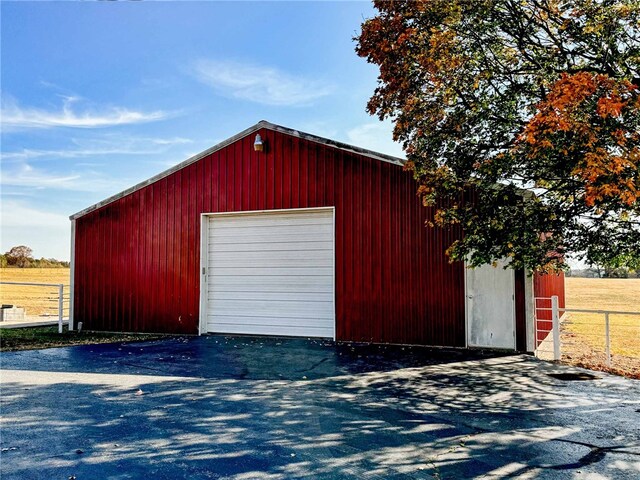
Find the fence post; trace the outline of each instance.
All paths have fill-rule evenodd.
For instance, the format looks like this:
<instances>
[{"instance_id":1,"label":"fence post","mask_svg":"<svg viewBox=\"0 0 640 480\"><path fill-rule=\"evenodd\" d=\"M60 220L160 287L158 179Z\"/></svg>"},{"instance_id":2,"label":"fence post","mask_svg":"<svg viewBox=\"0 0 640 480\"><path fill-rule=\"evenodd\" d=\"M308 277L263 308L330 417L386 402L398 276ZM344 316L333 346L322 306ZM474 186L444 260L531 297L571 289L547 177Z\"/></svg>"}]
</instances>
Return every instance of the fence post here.
<instances>
[{"instance_id":1,"label":"fence post","mask_svg":"<svg viewBox=\"0 0 640 480\"><path fill-rule=\"evenodd\" d=\"M606 348L607 366L611 368L611 361L610 340L610 329L609 316L609 312L605 312L605 334Z\"/></svg>"},{"instance_id":2,"label":"fence post","mask_svg":"<svg viewBox=\"0 0 640 480\"><path fill-rule=\"evenodd\" d=\"M63 284L59 284L58 289L58 296L59 294L58 303L58 332L61 334L63 331L63 310L64 302L63 298L64 292L64 286Z\"/></svg>"},{"instance_id":3,"label":"fence post","mask_svg":"<svg viewBox=\"0 0 640 480\"><path fill-rule=\"evenodd\" d=\"M551 296L552 320L553 343L554 355L554 360L560 360L561 355L560 352L560 334L559 317L560 319L559 310L559 303L558 296Z\"/></svg>"}]
</instances>

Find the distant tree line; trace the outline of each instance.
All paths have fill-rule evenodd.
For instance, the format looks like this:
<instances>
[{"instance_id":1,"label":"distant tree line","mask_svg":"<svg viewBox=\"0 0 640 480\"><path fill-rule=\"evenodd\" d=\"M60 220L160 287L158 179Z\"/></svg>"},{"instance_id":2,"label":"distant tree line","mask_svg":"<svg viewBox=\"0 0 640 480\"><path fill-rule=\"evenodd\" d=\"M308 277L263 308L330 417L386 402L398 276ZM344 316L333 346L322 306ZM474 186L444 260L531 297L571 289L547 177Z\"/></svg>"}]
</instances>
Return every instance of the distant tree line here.
<instances>
[{"instance_id":1,"label":"distant tree line","mask_svg":"<svg viewBox=\"0 0 640 480\"><path fill-rule=\"evenodd\" d=\"M607 260L603 258L599 259L600 261L591 263L588 268L581 270L572 270L570 273L571 276L580 277L603 278L640 278L640 253L635 253L631 255L620 256Z\"/></svg>"},{"instance_id":2,"label":"distant tree line","mask_svg":"<svg viewBox=\"0 0 640 480\"><path fill-rule=\"evenodd\" d=\"M70 263L66 261L62 261L52 258L44 258L37 259L33 258L33 252L31 248L27 246L22 245L11 248L8 252L0 255L0 268L69 268Z\"/></svg>"},{"instance_id":3,"label":"distant tree line","mask_svg":"<svg viewBox=\"0 0 640 480\"><path fill-rule=\"evenodd\" d=\"M584 269L572 269L566 273L567 276L589 278L640 278L640 270L634 270L623 267L613 268L607 268L600 266L594 266Z\"/></svg>"}]
</instances>

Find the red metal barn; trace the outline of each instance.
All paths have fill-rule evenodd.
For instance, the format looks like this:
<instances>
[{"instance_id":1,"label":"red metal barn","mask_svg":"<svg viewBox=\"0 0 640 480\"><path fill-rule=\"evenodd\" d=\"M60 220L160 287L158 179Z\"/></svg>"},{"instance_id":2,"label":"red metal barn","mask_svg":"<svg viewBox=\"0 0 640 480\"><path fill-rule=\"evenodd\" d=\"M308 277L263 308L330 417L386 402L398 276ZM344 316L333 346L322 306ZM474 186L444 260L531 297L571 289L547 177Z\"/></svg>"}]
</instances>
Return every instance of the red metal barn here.
<instances>
[{"instance_id":1,"label":"red metal barn","mask_svg":"<svg viewBox=\"0 0 640 480\"><path fill-rule=\"evenodd\" d=\"M263 121L214 147L142 183L86 209L72 216L72 321L86 329L137 332L257 334L332 337L337 340L464 347L471 346L531 350L533 346L533 281L521 272L486 267L468 271L461 262L450 264L443 252L461 232L424 228L433 211L421 206L412 176L403 171L400 159L281 127ZM255 146L259 134L263 150Z\"/></svg>"}]
</instances>

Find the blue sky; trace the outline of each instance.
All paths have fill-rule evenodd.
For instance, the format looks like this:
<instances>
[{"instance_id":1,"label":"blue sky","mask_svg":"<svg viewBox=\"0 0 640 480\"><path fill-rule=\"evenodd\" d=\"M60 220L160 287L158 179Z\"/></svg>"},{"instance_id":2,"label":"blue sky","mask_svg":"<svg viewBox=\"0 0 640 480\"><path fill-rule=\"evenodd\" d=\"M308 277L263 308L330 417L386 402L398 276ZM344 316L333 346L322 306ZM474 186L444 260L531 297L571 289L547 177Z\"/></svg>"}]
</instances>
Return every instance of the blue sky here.
<instances>
[{"instance_id":1,"label":"blue sky","mask_svg":"<svg viewBox=\"0 0 640 480\"><path fill-rule=\"evenodd\" d=\"M263 119L393 155L403 155L400 147L391 141L391 125L366 114L366 103L376 85L377 69L355 55L353 36L357 34L362 20L373 15L371 2L253 2L81 3L1 2L1 72L2 90L1 175L2 253L18 243L32 246L35 256L69 259L69 215L162 171Z\"/></svg>"}]
</instances>

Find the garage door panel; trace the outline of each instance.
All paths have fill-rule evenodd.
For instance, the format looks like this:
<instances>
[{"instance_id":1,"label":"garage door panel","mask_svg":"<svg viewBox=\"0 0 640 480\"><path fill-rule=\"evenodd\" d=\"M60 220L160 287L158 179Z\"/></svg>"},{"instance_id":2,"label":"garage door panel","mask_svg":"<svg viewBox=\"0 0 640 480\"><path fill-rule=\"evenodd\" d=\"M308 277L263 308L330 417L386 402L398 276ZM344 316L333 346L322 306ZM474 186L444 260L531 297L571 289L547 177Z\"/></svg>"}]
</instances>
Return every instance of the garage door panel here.
<instances>
[{"instance_id":1,"label":"garage door panel","mask_svg":"<svg viewBox=\"0 0 640 480\"><path fill-rule=\"evenodd\" d=\"M207 331L225 333L259 334L333 337L335 332L335 311L333 277L334 273L334 232L332 211L273 213L259 213L247 215L211 217L207 234L208 244L206 300L207 310L206 319Z\"/></svg>"},{"instance_id":2,"label":"garage door panel","mask_svg":"<svg viewBox=\"0 0 640 480\"><path fill-rule=\"evenodd\" d=\"M312 236L302 233L297 233L285 234L281 233L276 230L264 233L251 234L247 234L240 236L222 236L209 239L211 244L221 244L236 243L240 242L245 243L296 242L304 243L321 241L326 242L330 242L333 240L332 233L326 232L317 233Z\"/></svg>"},{"instance_id":3,"label":"garage door panel","mask_svg":"<svg viewBox=\"0 0 640 480\"><path fill-rule=\"evenodd\" d=\"M278 251L289 252L315 250L332 250L333 245L331 241L322 241L296 242L277 242L261 243L257 242L251 243L244 243L241 238L237 243L227 243L221 244L219 243L214 246L210 244L208 250L209 254L227 252L255 252Z\"/></svg>"},{"instance_id":4,"label":"garage door panel","mask_svg":"<svg viewBox=\"0 0 640 480\"><path fill-rule=\"evenodd\" d=\"M293 258L287 259L269 258L253 259L252 258L234 258L215 260L210 263L210 269L214 263L216 270L223 268L228 268L241 269L248 268L254 270L258 268L268 270L269 274L278 274L278 272L272 272L272 270L280 269L283 273L285 268L295 268L293 269L316 267L331 269L331 260L312 258Z\"/></svg>"},{"instance_id":5,"label":"garage door panel","mask_svg":"<svg viewBox=\"0 0 640 480\"><path fill-rule=\"evenodd\" d=\"M265 316L271 316L275 312L284 317L313 318L317 317L326 318L331 318L333 314L332 302L321 302L295 301L274 299L270 300L225 300L214 301L208 312L212 315Z\"/></svg>"},{"instance_id":6,"label":"garage door panel","mask_svg":"<svg viewBox=\"0 0 640 480\"><path fill-rule=\"evenodd\" d=\"M251 301L255 300L272 301L276 292L265 291L261 292L257 291L240 291L236 290L222 291L217 291L211 288L209 290L210 293L209 298L213 300L215 305L219 300L232 300ZM300 292L282 291L277 293L279 301L318 302L333 302L333 296L332 292L323 293L313 292Z\"/></svg>"},{"instance_id":7,"label":"garage door panel","mask_svg":"<svg viewBox=\"0 0 640 480\"><path fill-rule=\"evenodd\" d=\"M313 219L307 219L310 221L293 223L287 222L267 221L263 224L250 224L256 222L244 222L233 225L227 224L209 232L211 237L250 234L258 230L267 233L272 233L276 231L283 233L300 233L326 231L326 227L332 225L332 220L318 221L313 221Z\"/></svg>"},{"instance_id":8,"label":"garage door panel","mask_svg":"<svg viewBox=\"0 0 640 480\"><path fill-rule=\"evenodd\" d=\"M262 265L266 262L277 262L297 260L323 260L325 266L331 266L333 262L333 251L330 247L329 249L316 249L293 251L286 251L282 250L276 251L251 251L231 252L227 251L221 252L214 252L209 255L209 263L219 266L221 261L229 261L233 262L240 261L249 261Z\"/></svg>"},{"instance_id":9,"label":"garage door panel","mask_svg":"<svg viewBox=\"0 0 640 480\"><path fill-rule=\"evenodd\" d=\"M209 325L209 331L221 333L234 334L265 335L297 336L308 337L323 337L332 336L327 334L328 329L325 327L317 327L306 326L303 328L289 326L271 325L247 325L232 323L220 324Z\"/></svg>"},{"instance_id":10,"label":"garage door panel","mask_svg":"<svg viewBox=\"0 0 640 480\"><path fill-rule=\"evenodd\" d=\"M274 215L264 214L258 214L245 216L244 219L241 215L226 218L224 222L219 223L216 227L216 231L220 231L237 228L258 227L263 226L269 228L275 228L294 224L297 225L333 225L333 217L331 213L323 213L301 214L294 213L289 215L285 214L278 214Z\"/></svg>"},{"instance_id":11,"label":"garage door panel","mask_svg":"<svg viewBox=\"0 0 640 480\"><path fill-rule=\"evenodd\" d=\"M235 291L258 292L270 292L274 293L281 292L329 293L334 292L331 285L332 277L328 276L322 278L318 277L296 276L283 276L253 277L230 275L226 276L210 277L209 288L209 292L231 292Z\"/></svg>"},{"instance_id":12,"label":"garage door panel","mask_svg":"<svg viewBox=\"0 0 640 480\"><path fill-rule=\"evenodd\" d=\"M258 276L262 277L275 276L318 276L327 277L332 275L333 271L331 267L247 267L219 267L213 269L211 276L215 277L232 275L237 276Z\"/></svg>"},{"instance_id":13,"label":"garage door panel","mask_svg":"<svg viewBox=\"0 0 640 480\"><path fill-rule=\"evenodd\" d=\"M314 320L312 328L326 329L332 326L332 318L312 317L306 319L302 319L295 317L269 316L230 315L217 315L214 317L209 315L208 320L211 324L229 325L231 324L242 325L262 325L267 326L272 325L298 327L304 327L309 323L308 320Z\"/></svg>"}]
</instances>

